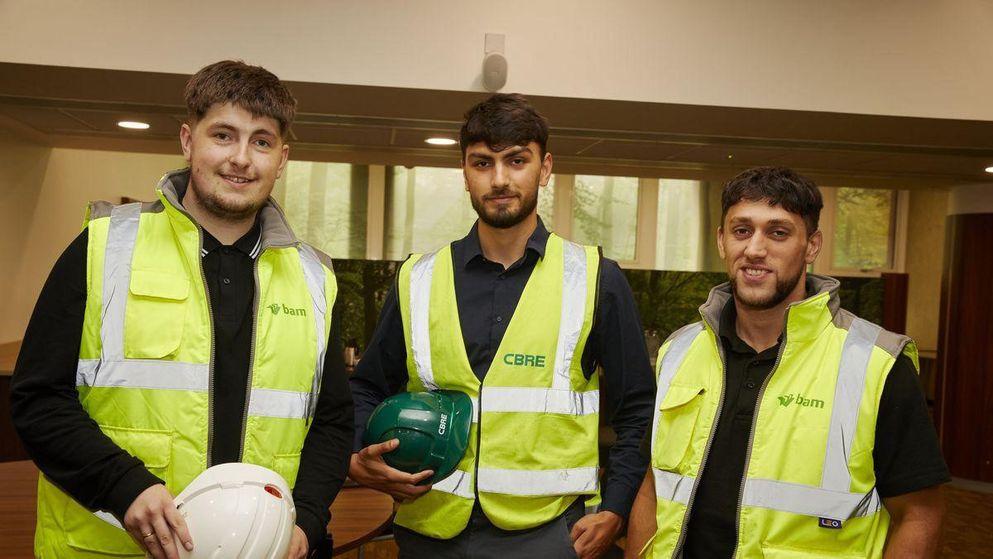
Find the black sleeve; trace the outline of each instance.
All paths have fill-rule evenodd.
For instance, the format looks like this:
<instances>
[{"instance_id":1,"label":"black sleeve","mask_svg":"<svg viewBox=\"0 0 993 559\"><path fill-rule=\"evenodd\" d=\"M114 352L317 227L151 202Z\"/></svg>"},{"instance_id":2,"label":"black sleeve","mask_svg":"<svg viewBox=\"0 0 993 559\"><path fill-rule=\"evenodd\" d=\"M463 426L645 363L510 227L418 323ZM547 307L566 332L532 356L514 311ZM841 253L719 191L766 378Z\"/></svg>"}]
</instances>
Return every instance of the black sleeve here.
<instances>
[{"instance_id":1,"label":"black sleeve","mask_svg":"<svg viewBox=\"0 0 993 559\"><path fill-rule=\"evenodd\" d=\"M27 451L45 476L82 504L94 510L107 510L122 519L127 509L138 495L150 486L163 482L147 470L141 461L124 451L105 435L81 406L76 388L76 375L86 302L86 268L88 235L85 230L69 246L55 264L42 290L26 331L11 383L11 408L14 425Z\"/></svg>"},{"instance_id":2,"label":"black sleeve","mask_svg":"<svg viewBox=\"0 0 993 559\"><path fill-rule=\"evenodd\" d=\"M305 440L301 456L298 474L293 492L297 515L297 524L305 533L312 549L326 536L330 513L329 508L344 482L349 464L353 431L353 405L343 359L343 350L341 338L341 314L338 309L340 305L336 303L332 313L332 321L325 359L323 377L314 417Z\"/></svg>"},{"instance_id":3,"label":"black sleeve","mask_svg":"<svg viewBox=\"0 0 993 559\"><path fill-rule=\"evenodd\" d=\"M607 477L603 485L601 509L613 511L626 519L644 476L649 460L640 450L641 443L652 416L655 386L639 315L629 284L616 262L602 257L597 314L583 357L584 371L590 370L589 365L593 362L602 366L604 384L601 388L601 409L616 434L616 441L611 448L607 468Z\"/></svg>"},{"instance_id":4,"label":"black sleeve","mask_svg":"<svg viewBox=\"0 0 993 559\"><path fill-rule=\"evenodd\" d=\"M362 438L368 418L377 405L389 396L404 390L408 380L406 360L407 353L398 298L395 285L388 294L381 310L379 320L368 347L350 380L351 388L355 403L355 435L353 448L356 452L362 448Z\"/></svg>"},{"instance_id":5,"label":"black sleeve","mask_svg":"<svg viewBox=\"0 0 993 559\"><path fill-rule=\"evenodd\" d=\"M928 411L917 373L908 357L902 354L896 361L886 380L881 398L877 420L875 444L873 455L878 494L884 498L897 496L931 487L950 481L950 475L939 446L938 439Z\"/></svg>"}]
</instances>

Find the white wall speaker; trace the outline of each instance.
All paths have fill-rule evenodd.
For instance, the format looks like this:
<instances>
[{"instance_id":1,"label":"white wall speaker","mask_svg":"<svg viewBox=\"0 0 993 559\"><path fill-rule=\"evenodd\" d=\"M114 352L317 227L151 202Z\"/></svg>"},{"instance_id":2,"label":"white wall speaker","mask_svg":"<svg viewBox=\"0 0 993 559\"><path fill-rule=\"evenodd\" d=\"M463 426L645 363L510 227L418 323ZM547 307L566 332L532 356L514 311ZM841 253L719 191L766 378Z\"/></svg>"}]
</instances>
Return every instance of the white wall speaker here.
<instances>
[{"instance_id":1,"label":"white wall speaker","mask_svg":"<svg viewBox=\"0 0 993 559\"><path fill-rule=\"evenodd\" d=\"M506 84L507 78L508 66L507 59L500 53L492 52L485 55L483 62L482 75L482 84L485 90L492 92L498 91Z\"/></svg>"}]
</instances>

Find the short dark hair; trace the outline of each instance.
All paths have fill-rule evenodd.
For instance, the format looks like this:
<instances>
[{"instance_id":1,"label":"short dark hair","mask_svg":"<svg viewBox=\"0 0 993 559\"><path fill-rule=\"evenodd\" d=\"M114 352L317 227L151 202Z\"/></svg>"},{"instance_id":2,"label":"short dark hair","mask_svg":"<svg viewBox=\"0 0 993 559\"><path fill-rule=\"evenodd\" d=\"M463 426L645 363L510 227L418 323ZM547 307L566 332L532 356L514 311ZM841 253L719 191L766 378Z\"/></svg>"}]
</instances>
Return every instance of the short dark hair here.
<instances>
[{"instance_id":1,"label":"short dark hair","mask_svg":"<svg viewBox=\"0 0 993 559\"><path fill-rule=\"evenodd\" d=\"M224 60L204 67L191 77L185 87L185 99L191 124L202 118L213 105L231 103L248 111L255 117L270 117L278 122L281 136L285 138L295 115L296 101L286 86L273 74L260 66L251 66L242 61Z\"/></svg>"},{"instance_id":2,"label":"short dark hair","mask_svg":"<svg viewBox=\"0 0 993 559\"><path fill-rule=\"evenodd\" d=\"M549 129L548 121L520 94L508 94L498 93L470 108L464 115L465 120L460 131L460 144L463 160L468 146L481 141L494 151L501 151L511 146L523 146L534 140L539 146L543 158L546 152Z\"/></svg>"},{"instance_id":3,"label":"short dark hair","mask_svg":"<svg viewBox=\"0 0 993 559\"><path fill-rule=\"evenodd\" d=\"M822 196L815 183L789 168L765 166L749 169L732 178L725 186L722 193L722 224L730 208L742 200L755 201L765 201L771 206L780 206L792 213L800 215L804 222L809 236L817 231L820 212L823 206Z\"/></svg>"}]
</instances>

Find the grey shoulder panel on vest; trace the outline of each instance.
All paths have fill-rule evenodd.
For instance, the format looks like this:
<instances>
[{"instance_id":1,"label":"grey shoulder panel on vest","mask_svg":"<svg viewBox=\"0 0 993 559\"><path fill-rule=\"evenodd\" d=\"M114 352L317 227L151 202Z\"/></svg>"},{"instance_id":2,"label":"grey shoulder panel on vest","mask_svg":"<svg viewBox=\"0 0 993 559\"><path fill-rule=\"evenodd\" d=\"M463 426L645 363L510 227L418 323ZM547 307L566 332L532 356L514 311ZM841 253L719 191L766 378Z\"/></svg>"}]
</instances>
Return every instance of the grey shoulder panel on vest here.
<instances>
[{"instance_id":1,"label":"grey shoulder panel on vest","mask_svg":"<svg viewBox=\"0 0 993 559\"><path fill-rule=\"evenodd\" d=\"M702 321L696 321L683 326L670 334L664 341L662 345L664 345L675 339L683 333L691 329L696 329L703 332L703 325Z\"/></svg>"},{"instance_id":2,"label":"grey shoulder panel on vest","mask_svg":"<svg viewBox=\"0 0 993 559\"><path fill-rule=\"evenodd\" d=\"M89 219L91 220L109 217L114 208L123 204L116 204L105 201L93 201L89 203ZM152 202L140 202L141 206L141 213L158 213L165 209L160 199Z\"/></svg>"},{"instance_id":3,"label":"grey shoulder panel on vest","mask_svg":"<svg viewBox=\"0 0 993 559\"><path fill-rule=\"evenodd\" d=\"M333 273L334 271L333 262L331 257L322 251L318 249L307 243L300 243L310 248L318 258L321 263Z\"/></svg>"},{"instance_id":4,"label":"grey shoulder panel on vest","mask_svg":"<svg viewBox=\"0 0 993 559\"><path fill-rule=\"evenodd\" d=\"M882 329L877 337L874 344L888 353L895 358L899 356L907 345L913 341L908 336L899 334ZM844 309L839 309L834 316L834 325L847 331L858 316Z\"/></svg>"}]
</instances>

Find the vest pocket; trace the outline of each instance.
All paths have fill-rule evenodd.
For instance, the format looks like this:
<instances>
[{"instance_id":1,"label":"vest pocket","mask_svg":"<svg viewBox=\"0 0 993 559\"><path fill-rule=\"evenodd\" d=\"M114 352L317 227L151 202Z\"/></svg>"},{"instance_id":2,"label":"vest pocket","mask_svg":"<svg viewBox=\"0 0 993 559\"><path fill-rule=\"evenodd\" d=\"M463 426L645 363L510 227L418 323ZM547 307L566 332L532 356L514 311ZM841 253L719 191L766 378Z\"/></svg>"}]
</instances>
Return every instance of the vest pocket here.
<instances>
[{"instance_id":1,"label":"vest pocket","mask_svg":"<svg viewBox=\"0 0 993 559\"><path fill-rule=\"evenodd\" d=\"M127 532L102 520L72 499L68 499L64 518L64 526L67 545L79 552L76 557L91 557L88 552L93 553L92 557L101 557L107 554L125 556L144 556L141 550ZM150 472L170 484L169 468L172 446L172 433L168 431L140 429L103 425L99 425L102 431L120 447L142 461Z\"/></svg>"},{"instance_id":2,"label":"vest pocket","mask_svg":"<svg viewBox=\"0 0 993 559\"><path fill-rule=\"evenodd\" d=\"M166 272L143 270L132 270L130 284L130 296L127 300L124 339L125 357L139 359L143 358L158 359L174 354L180 345L183 333L190 287L190 281L186 276Z\"/></svg>"},{"instance_id":3,"label":"vest pocket","mask_svg":"<svg viewBox=\"0 0 993 559\"><path fill-rule=\"evenodd\" d=\"M658 469L675 471L685 460L692 443L696 422L702 407L704 388L699 386L684 386L673 384L669 388L659 407L660 415L656 444L657 448L653 453L653 461Z\"/></svg>"}]
</instances>

